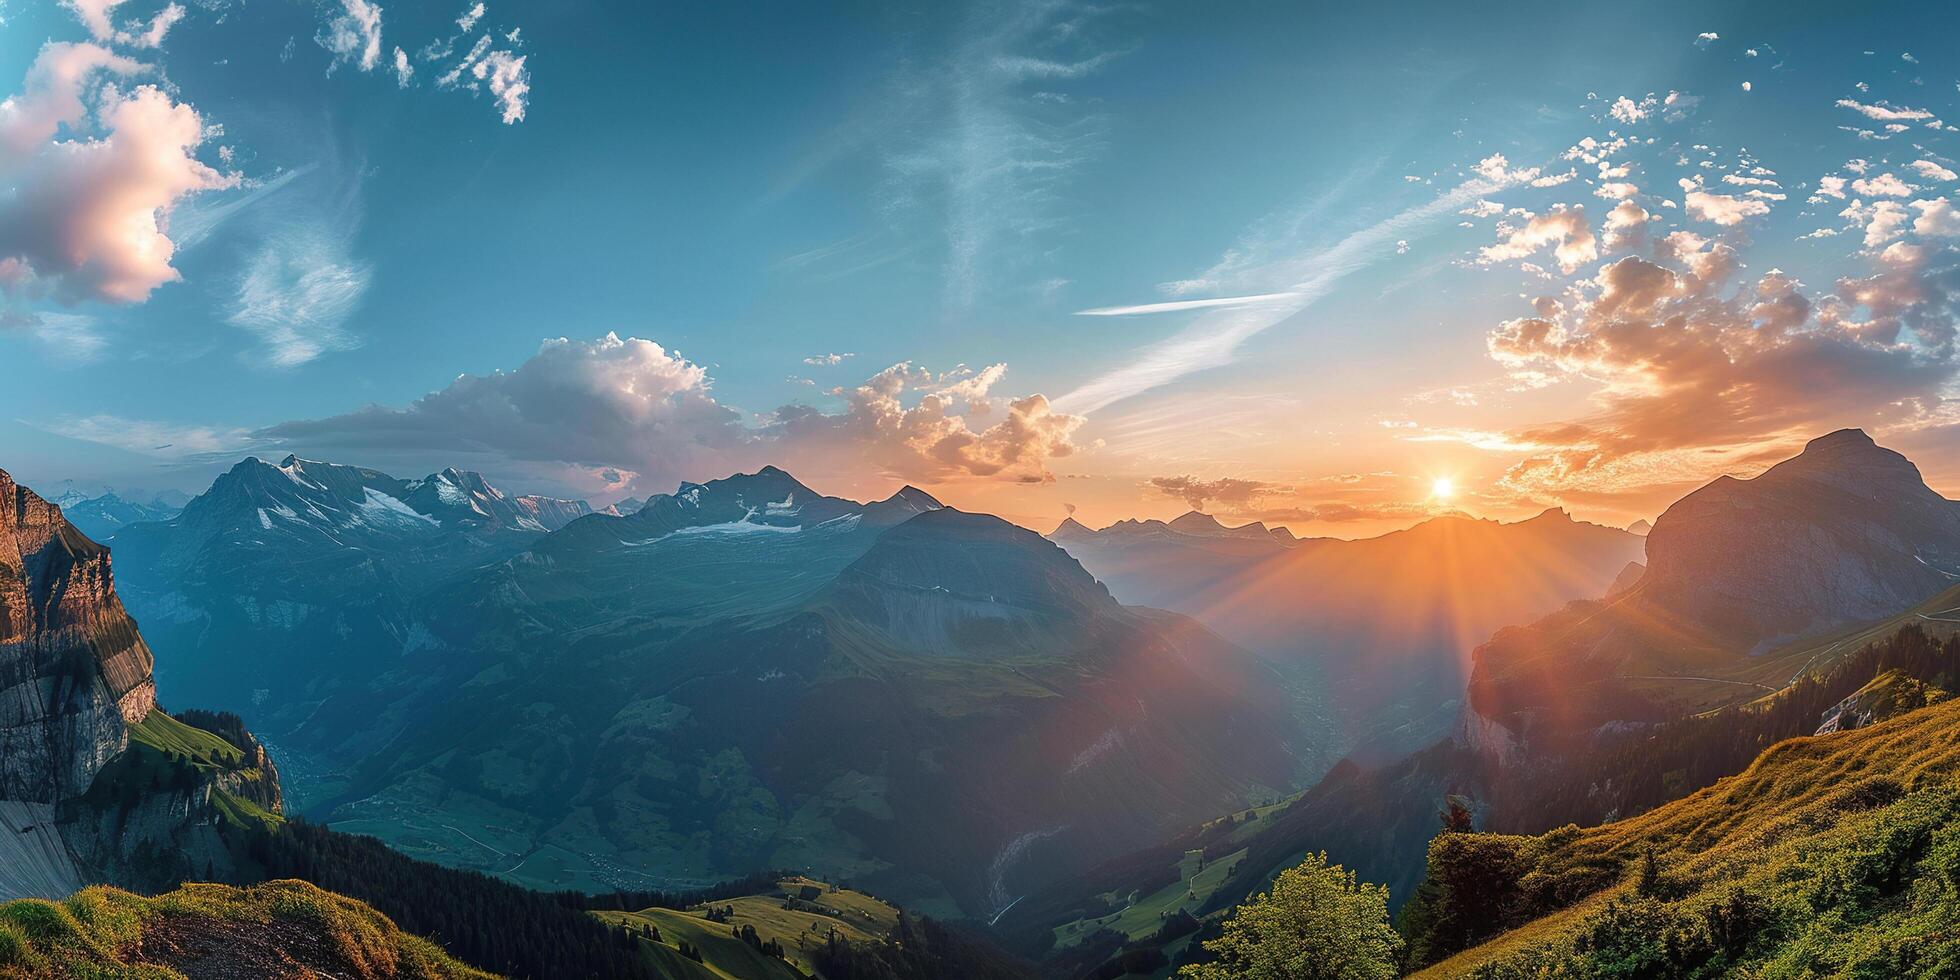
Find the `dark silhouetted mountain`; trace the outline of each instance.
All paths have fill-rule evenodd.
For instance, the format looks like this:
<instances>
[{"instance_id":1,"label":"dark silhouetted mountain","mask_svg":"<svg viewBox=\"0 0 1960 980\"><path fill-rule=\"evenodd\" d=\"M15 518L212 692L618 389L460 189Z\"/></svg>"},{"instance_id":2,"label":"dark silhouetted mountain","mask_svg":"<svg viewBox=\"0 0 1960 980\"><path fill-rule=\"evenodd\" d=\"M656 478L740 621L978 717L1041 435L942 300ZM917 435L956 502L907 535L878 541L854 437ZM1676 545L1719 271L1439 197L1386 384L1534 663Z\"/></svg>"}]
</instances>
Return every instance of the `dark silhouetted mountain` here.
<instances>
[{"instance_id":1,"label":"dark silhouetted mountain","mask_svg":"<svg viewBox=\"0 0 1960 980\"><path fill-rule=\"evenodd\" d=\"M1856 430L1842 430L1809 442L1802 453L1749 480L1722 477L1668 507L1646 539L1647 563L1637 583L1606 602L1581 602L1526 627L1504 630L1479 649L1470 695L1478 716L1499 726L1480 730L1502 742L1523 735L1570 735L1614 721L1649 721L1757 696L1831 662L1828 649L1787 665L1777 651L1799 639L1890 616L1960 581L1960 505L1929 490L1911 462Z\"/></svg>"},{"instance_id":2,"label":"dark silhouetted mountain","mask_svg":"<svg viewBox=\"0 0 1960 980\"><path fill-rule=\"evenodd\" d=\"M1569 600L1603 595L1628 562L1640 558L1642 540L1621 530L1580 522L1557 510L1511 525L1452 516L1436 518L1406 530L1364 540L1310 539L1283 546L1258 524L1219 535L1216 520L1191 514L1171 523L1126 521L1092 533L1077 525L1055 538L1123 602L1165 608L1192 615L1232 640L1260 653L1310 691L1319 691L1335 726L1336 754L1361 746L1375 759L1386 759L1421 746L1450 730L1468 670L1468 652L1498 629L1554 611Z\"/></svg>"},{"instance_id":3,"label":"dark silhouetted mountain","mask_svg":"<svg viewBox=\"0 0 1960 980\"><path fill-rule=\"evenodd\" d=\"M1188 535L1242 539L1262 543L1279 540L1263 523L1256 522L1235 527L1227 527L1210 515L1195 511L1190 511L1167 523L1166 527L1173 531Z\"/></svg>"},{"instance_id":4,"label":"dark silhouetted mountain","mask_svg":"<svg viewBox=\"0 0 1960 980\"><path fill-rule=\"evenodd\" d=\"M1609 601L1619 598L1633 589L1640 581L1647 567L1639 561L1630 561L1615 578L1603 597Z\"/></svg>"}]
</instances>

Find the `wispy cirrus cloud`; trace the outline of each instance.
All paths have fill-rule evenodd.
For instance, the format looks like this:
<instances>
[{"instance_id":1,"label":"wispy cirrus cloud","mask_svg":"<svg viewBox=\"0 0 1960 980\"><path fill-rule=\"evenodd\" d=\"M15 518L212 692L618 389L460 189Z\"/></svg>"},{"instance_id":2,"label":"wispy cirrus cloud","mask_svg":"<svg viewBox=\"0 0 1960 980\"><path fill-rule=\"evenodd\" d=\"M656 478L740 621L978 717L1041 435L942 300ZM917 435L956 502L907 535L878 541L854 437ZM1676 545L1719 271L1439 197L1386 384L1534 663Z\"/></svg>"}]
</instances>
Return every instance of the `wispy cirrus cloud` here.
<instances>
[{"instance_id":1,"label":"wispy cirrus cloud","mask_svg":"<svg viewBox=\"0 0 1960 980\"><path fill-rule=\"evenodd\" d=\"M120 26L115 23L113 11L126 0L64 0L63 4L73 12L95 41L139 48L155 48L160 46L171 28L186 15L185 7L176 3L169 3L147 21L127 21Z\"/></svg>"},{"instance_id":2,"label":"wispy cirrus cloud","mask_svg":"<svg viewBox=\"0 0 1960 980\"><path fill-rule=\"evenodd\" d=\"M1137 305L1094 308L1077 311L1074 316L1129 316L1225 307L1238 307L1290 301L1298 296L1292 292L1280 292L1245 296L1170 301Z\"/></svg>"},{"instance_id":3,"label":"wispy cirrus cloud","mask_svg":"<svg viewBox=\"0 0 1960 980\"><path fill-rule=\"evenodd\" d=\"M1282 292L1261 292L1258 297L1285 297L1206 310L1176 335L1138 351L1130 361L1110 370L1055 400L1057 409L1083 416L1197 372L1231 363L1244 342L1300 313L1328 293L1345 278L1397 253L1398 243L1501 188L1538 178L1538 169L1515 170L1498 154L1480 162L1469 178L1437 197L1354 232L1323 248L1302 247L1299 243L1242 243L1208 272L1178 288L1284 287Z\"/></svg>"},{"instance_id":4,"label":"wispy cirrus cloud","mask_svg":"<svg viewBox=\"0 0 1960 980\"><path fill-rule=\"evenodd\" d=\"M241 428L230 428L129 418L110 414L62 415L40 420L21 419L22 424L63 437L116 448L143 455L178 460L218 457L247 450L253 443L250 433Z\"/></svg>"},{"instance_id":5,"label":"wispy cirrus cloud","mask_svg":"<svg viewBox=\"0 0 1960 980\"><path fill-rule=\"evenodd\" d=\"M238 266L224 290L223 313L226 322L256 335L262 347L254 359L275 368L295 368L322 355L359 346L359 337L347 329L373 278L374 266L356 255L355 240L364 216L360 168L338 158L330 146L322 161L281 173L233 201L222 201L198 213L195 228L200 237L212 235L221 224L233 226L225 235Z\"/></svg>"},{"instance_id":6,"label":"wispy cirrus cloud","mask_svg":"<svg viewBox=\"0 0 1960 980\"><path fill-rule=\"evenodd\" d=\"M0 336L12 335L30 338L38 343L51 359L60 364L79 365L97 360L107 349L109 341L100 333L96 318L90 315L64 312L0 310Z\"/></svg>"},{"instance_id":7,"label":"wispy cirrus cloud","mask_svg":"<svg viewBox=\"0 0 1960 980\"><path fill-rule=\"evenodd\" d=\"M889 179L890 209L897 214L925 213L938 223L945 242L944 289L948 305L959 310L973 306L989 276L1028 269L1052 243L1048 236L1068 226L1066 190L1075 170L1102 150L1107 122L1100 111L1085 108L1065 87L1099 71L1122 53L1099 39L1111 9L1088 4L1039 0L981 0L970 7L949 53L927 59L898 79L896 113L903 125L886 125L882 148Z\"/></svg>"}]
</instances>

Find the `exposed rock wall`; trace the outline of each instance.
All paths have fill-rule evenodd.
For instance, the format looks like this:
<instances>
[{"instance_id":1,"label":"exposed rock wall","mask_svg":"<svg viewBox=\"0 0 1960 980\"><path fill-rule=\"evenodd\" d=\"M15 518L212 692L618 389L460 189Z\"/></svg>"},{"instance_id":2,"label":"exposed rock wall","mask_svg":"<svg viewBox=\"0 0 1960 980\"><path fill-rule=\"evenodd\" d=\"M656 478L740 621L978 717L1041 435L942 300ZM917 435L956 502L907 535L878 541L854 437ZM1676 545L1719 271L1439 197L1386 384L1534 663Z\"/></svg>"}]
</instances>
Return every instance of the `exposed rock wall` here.
<instances>
[{"instance_id":1,"label":"exposed rock wall","mask_svg":"<svg viewBox=\"0 0 1960 980\"><path fill-rule=\"evenodd\" d=\"M155 750L132 746L131 731L155 711L152 655L117 596L108 550L77 531L54 506L0 472L0 898L65 896L85 883L106 882L141 889L169 888L188 878L226 877L233 873L231 851L221 834L225 797L247 800L272 813L281 809L276 772L257 742L245 737L245 757L237 766L203 770L179 759L171 772L144 767L140 753L166 758Z\"/></svg>"},{"instance_id":2,"label":"exposed rock wall","mask_svg":"<svg viewBox=\"0 0 1960 980\"><path fill-rule=\"evenodd\" d=\"M61 897L76 890L84 884L68 848L57 830L53 805L0 800L0 901L26 897Z\"/></svg>"},{"instance_id":3,"label":"exposed rock wall","mask_svg":"<svg viewBox=\"0 0 1960 980\"><path fill-rule=\"evenodd\" d=\"M86 792L96 773L127 745L127 726L143 719L153 707L152 656L114 592L108 550L72 528L58 509L0 471L0 800L52 803Z\"/></svg>"}]
</instances>

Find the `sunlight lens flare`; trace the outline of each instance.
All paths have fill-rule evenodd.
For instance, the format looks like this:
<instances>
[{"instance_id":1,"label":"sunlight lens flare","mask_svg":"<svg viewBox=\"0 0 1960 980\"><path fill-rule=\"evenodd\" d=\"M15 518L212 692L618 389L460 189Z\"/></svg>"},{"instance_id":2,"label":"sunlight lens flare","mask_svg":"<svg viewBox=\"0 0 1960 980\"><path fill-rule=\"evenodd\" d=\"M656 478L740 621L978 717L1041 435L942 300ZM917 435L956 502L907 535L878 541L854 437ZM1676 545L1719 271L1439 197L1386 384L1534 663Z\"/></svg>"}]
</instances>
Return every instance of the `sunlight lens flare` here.
<instances>
[{"instance_id":1,"label":"sunlight lens flare","mask_svg":"<svg viewBox=\"0 0 1960 980\"><path fill-rule=\"evenodd\" d=\"M1447 501L1453 498L1456 491L1453 479L1448 477L1439 477L1432 482L1431 491L1431 498L1438 501Z\"/></svg>"}]
</instances>

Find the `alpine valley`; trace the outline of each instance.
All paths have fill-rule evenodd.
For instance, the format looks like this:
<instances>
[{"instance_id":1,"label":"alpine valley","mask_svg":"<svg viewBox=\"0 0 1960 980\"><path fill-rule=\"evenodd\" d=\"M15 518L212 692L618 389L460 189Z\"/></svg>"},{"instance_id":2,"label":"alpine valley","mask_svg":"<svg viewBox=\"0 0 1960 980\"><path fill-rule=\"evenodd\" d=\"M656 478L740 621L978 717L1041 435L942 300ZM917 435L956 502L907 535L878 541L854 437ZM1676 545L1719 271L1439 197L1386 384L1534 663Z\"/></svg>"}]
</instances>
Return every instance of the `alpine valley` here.
<instances>
[{"instance_id":1,"label":"alpine valley","mask_svg":"<svg viewBox=\"0 0 1960 980\"><path fill-rule=\"evenodd\" d=\"M1960 47L1960 3L1103 3L1096 0L856 0L848 4L491 0L0 0L0 833L0 980L1960 980Z\"/></svg>"},{"instance_id":2,"label":"alpine valley","mask_svg":"<svg viewBox=\"0 0 1960 980\"><path fill-rule=\"evenodd\" d=\"M596 943L610 970L689 974L713 948L718 976L850 975L839 957L880 957L909 909L951 954L1014 975L1155 974L1206 957L1203 942L1285 870L1318 853L1390 888L1409 968L1586 957L1593 914L1629 915L1624 902L1693 910L1706 888L1633 893L1592 914L1637 862L1708 868L1729 838L1655 836L1682 806L1753 819L1750 793L1723 789L1786 738L1854 759L1893 717L1911 726L1946 700L1959 656L1960 506L1930 491L1907 459L1846 429L1751 479L1720 479L1665 510L1645 538L1552 513L1513 525L1445 516L1378 539L1298 539L1203 516L1038 534L908 488L871 504L823 495L774 466L654 496L630 511L506 492L453 468L419 480L300 458L242 460L174 515L120 525L102 546L30 490L5 481L7 717L0 893L58 898L86 934L108 910L155 930L165 966L204 930L195 916L279 916L262 880L303 878L348 930L444 969L551 975L581 954L496 941L489 921L546 907L567 949ZM1873 797L1942 834L1943 764L1930 756ZM1801 936L1787 931L1710 955L1778 962ZM770 910L780 904L852 937L817 948ZM404 894L458 888L484 897L472 911L407 904ZM1791 808L1850 791L1842 780L1787 785ZM138 900L190 881L244 887L162 899L163 920ZM34 946L37 962L83 964L92 942ZM1811 819L1819 847L1855 846L1861 831ZM1734 879L1773 907L1786 896L1736 867L1706 885ZM398 922L448 948L387 938Z\"/></svg>"}]
</instances>

